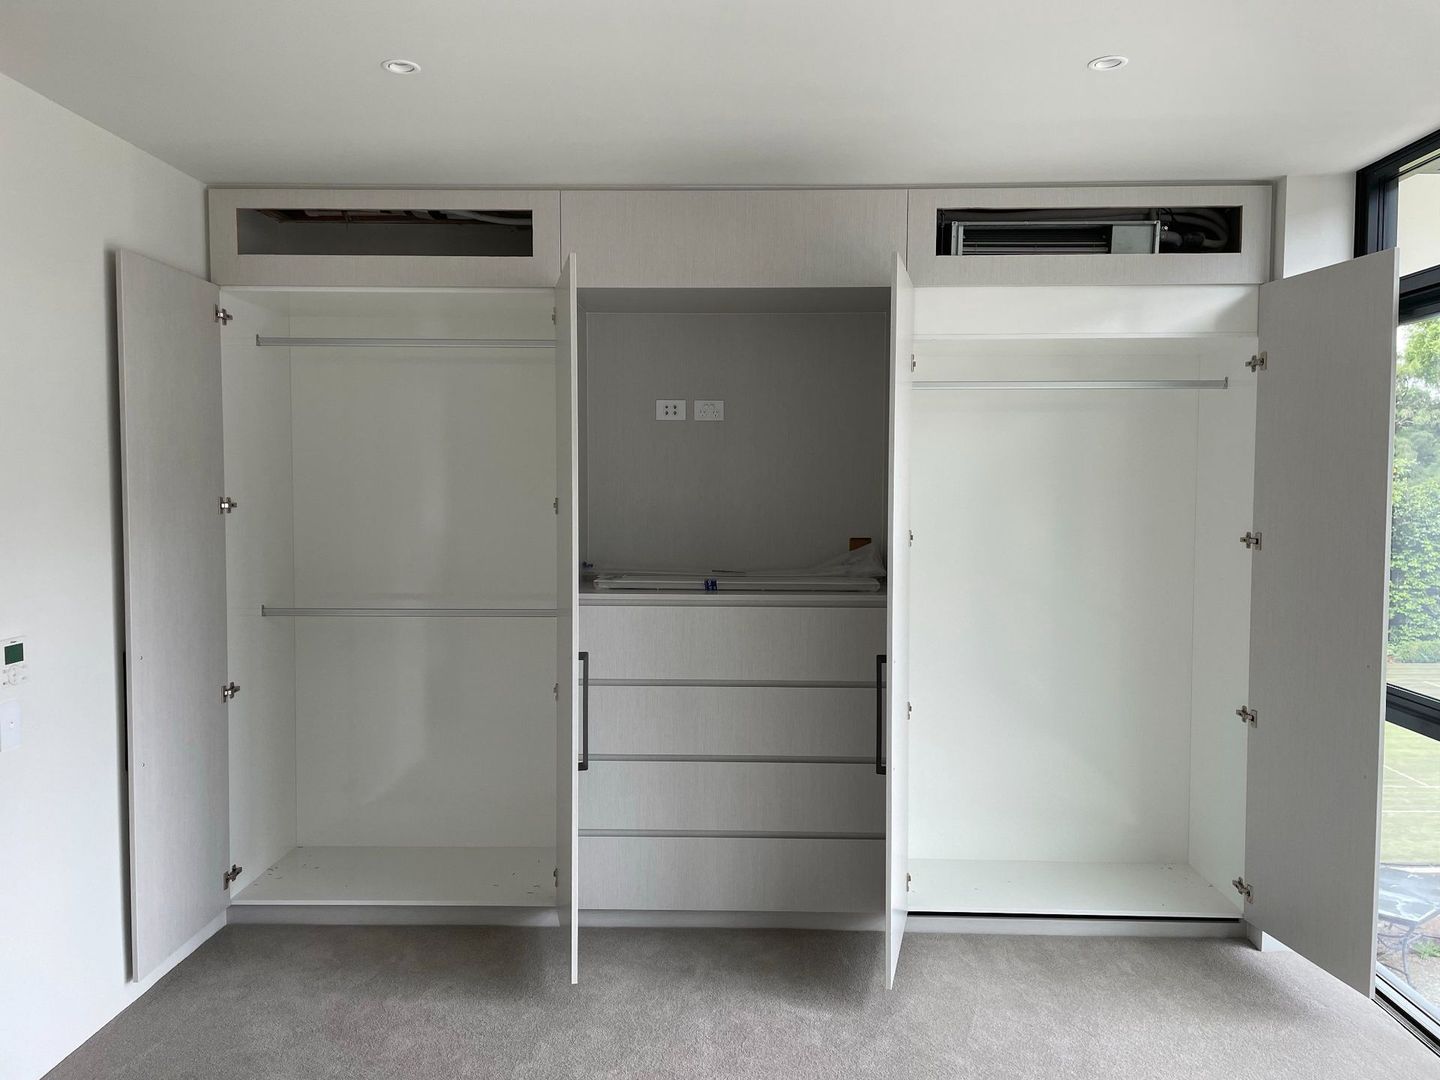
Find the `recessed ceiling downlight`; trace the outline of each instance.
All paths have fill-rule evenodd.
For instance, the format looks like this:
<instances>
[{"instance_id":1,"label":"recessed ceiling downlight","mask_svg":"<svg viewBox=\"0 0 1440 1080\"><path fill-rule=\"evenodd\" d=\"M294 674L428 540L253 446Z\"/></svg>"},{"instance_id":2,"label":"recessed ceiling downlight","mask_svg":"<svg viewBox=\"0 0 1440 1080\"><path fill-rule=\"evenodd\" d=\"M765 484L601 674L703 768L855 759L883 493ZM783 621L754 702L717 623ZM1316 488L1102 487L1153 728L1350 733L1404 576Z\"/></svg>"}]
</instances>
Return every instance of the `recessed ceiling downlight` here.
<instances>
[{"instance_id":1,"label":"recessed ceiling downlight","mask_svg":"<svg viewBox=\"0 0 1440 1080\"><path fill-rule=\"evenodd\" d=\"M1088 66L1091 70L1104 72L1118 69L1128 64L1128 57L1113 54L1098 57L1089 61Z\"/></svg>"},{"instance_id":2,"label":"recessed ceiling downlight","mask_svg":"<svg viewBox=\"0 0 1440 1080\"><path fill-rule=\"evenodd\" d=\"M399 75L412 74L420 71L420 65L416 62L404 59L389 59L382 63L383 69L390 73Z\"/></svg>"}]
</instances>

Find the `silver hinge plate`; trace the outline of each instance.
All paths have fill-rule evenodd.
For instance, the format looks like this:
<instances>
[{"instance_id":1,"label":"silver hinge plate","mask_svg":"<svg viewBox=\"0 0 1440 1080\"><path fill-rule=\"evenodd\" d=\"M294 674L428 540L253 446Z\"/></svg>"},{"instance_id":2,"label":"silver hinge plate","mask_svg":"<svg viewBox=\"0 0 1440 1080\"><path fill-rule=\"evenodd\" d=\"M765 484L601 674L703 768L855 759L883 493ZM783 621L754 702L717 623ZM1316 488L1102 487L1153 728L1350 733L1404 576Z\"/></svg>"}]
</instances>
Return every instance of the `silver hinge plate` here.
<instances>
[{"instance_id":1,"label":"silver hinge plate","mask_svg":"<svg viewBox=\"0 0 1440 1080\"><path fill-rule=\"evenodd\" d=\"M223 514L231 514L238 506L238 501L228 496L223 496L218 499L219 512Z\"/></svg>"},{"instance_id":2,"label":"silver hinge plate","mask_svg":"<svg viewBox=\"0 0 1440 1080\"><path fill-rule=\"evenodd\" d=\"M239 877L244 869L241 866L232 864L232 866L222 874L222 887L225 891L229 890L230 885L234 883Z\"/></svg>"},{"instance_id":3,"label":"silver hinge plate","mask_svg":"<svg viewBox=\"0 0 1440 1080\"><path fill-rule=\"evenodd\" d=\"M1243 706L1235 710L1235 714L1246 724L1251 727L1255 727L1257 720L1257 713L1247 706Z\"/></svg>"},{"instance_id":4,"label":"silver hinge plate","mask_svg":"<svg viewBox=\"0 0 1440 1080\"><path fill-rule=\"evenodd\" d=\"M226 309L217 305L214 312L214 320L224 326L233 320L234 316Z\"/></svg>"},{"instance_id":5,"label":"silver hinge plate","mask_svg":"<svg viewBox=\"0 0 1440 1080\"><path fill-rule=\"evenodd\" d=\"M1268 355L1264 350L1253 355L1251 359L1244 365L1253 373L1268 369Z\"/></svg>"},{"instance_id":6,"label":"silver hinge plate","mask_svg":"<svg viewBox=\"0 0 1440 1080\"><path fill-rule=\"evenodd\" d=\"M553 876L558 889L558 867L553 870Z\"/></svg>"},{"instance_id":7,"label":"silver hinge plate","mask_svg":"<svg viewBox=\"0 0 1440 1080\"><path fill-rule=\"evenodd\" d=\"M554 513L558 516L558 496L552 500L552 508Z\"/></svg>"},{"instance_id":8,"label":"silver hinge plate","mask_svg":"<svg viewBox=\"0 0 1440 1080\"><path fill-rule=\"evenodd\" d=\"M914 535L913 530L908 530L908 541L910 546L913 546L914 540L915 539Z\"/></svg>"},{"instance_id":9,"label":"silver hinge plate","mask_svg":"<svg viewBox=\"0 0 1440 1080\"><path fill-rule=\"evenodd\" d=\"M911 874L907 873L906 878L906 892L911 891L912 878Z\"/></svg>"},{"instance_id":10,"label":"silver hinge plate","mask_svg":"<svg viewBox=\"0 0 1440 1080\"><path fill-rule=\"evenodd\" d=\"M1244 899L1246 903L1253 903L1253 887L1241 877L1232 880L1232 884L1236 890Z\"/></svg>"},{"instance_id":11,"label":"silver hinge plate","mask_svg":"<svg viewBox=\"0 0 1440 1080\"><path fill-rule=\"evenodd\" d=\"M235 698L239 693L241 688L238 683L232 681L222 686L222 702L227 703Z\"/></svg>"},{"instance_id":12,"label":"silver hinge plate","mask_svg":"<svg viewBox=\"0 0 1440 1080\"><path fill-rule=\"evenodd\" d=\"M910 361L910 369L912 373L916 371L916 367L917 367L915 354L911 354Z\"/></svg>"},{"instance_id":13,"label":"silver hinge plate","mask_svg":"<svg viewBox=\"0 0 1440 1080\"><path fill-rule=\"evenodd\" d=\"M1262 548L1262 533L1257 532L1248 532L1240 538L1240 542L1249 550L1258 550Z\"/></svg>"},{"instance_id":14,"label":"silver hinge plate","mask_svg":"<svg viewBox=\"0 0 1440 1080\"><path fill-rule=\"evenodd\" d=\"M558 702L558 682L553 685L552 692L554 697Z\"/></svg>"}]
</instances>

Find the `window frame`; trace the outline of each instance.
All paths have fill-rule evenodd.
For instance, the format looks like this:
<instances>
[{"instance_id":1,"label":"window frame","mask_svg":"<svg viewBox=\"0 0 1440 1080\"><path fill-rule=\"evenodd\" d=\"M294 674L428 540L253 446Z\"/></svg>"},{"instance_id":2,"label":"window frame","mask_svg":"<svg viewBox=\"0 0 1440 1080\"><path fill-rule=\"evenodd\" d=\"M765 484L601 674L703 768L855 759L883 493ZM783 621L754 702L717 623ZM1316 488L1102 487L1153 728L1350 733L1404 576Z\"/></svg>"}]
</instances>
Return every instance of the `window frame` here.
<instances>
[{"instance_id":1,"label":"window frame","mask_svg":"<svg viewBox=\"0 0 1440 1080\"><path fill-rule=\"evenodd\" d=\"M1440 154L1440 130L1436 130L1359 170L1356 175L1355 256L1359 257L1396 247L1399 201L1399 181L1406 167L1421 159ZM1402 324L1440 313L1440 264L1403 276L1400 281L1399 318Z\"/></svg>"}]
</instances>

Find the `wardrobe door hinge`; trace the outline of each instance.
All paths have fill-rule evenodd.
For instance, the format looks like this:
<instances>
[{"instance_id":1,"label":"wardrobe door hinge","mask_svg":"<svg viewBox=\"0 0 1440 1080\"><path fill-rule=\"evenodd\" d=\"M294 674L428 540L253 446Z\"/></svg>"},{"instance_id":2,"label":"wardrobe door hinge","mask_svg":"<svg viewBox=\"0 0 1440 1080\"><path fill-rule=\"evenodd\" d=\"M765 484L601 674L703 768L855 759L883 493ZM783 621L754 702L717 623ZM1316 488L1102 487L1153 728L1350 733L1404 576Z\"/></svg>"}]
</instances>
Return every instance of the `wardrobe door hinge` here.
<instances>
[{"instance_id":1,"label":"wardrobe door hinge","mask_svg":"<svg viewBox=\"0 0 1440 1080\"><path fill-rule=\"evenodd\" d=\"M914 535L913 530L908 530L908 541L910 546L913 546L914 540Z\"/></svg>"},{"instance_id":2,"label":"wardrobe door hinge","mask_svg":"<svg viewBox=\"0 0 1440 1080\"><path fill-rule=\"evenodd\" d=\"M915 354L912 353L910 359L910 369L912 373L916 371L916 359Z\"/></svg>"},{"instance_id":3,"label":"wardrobe door hinge","mask_svg":"<svg viewBox=\"0 0 1440 1080\"><path fill-rule=\"evenodd\" d=\"M221 496L218 501L219 511L222 514L231 514L238 506L238 501L228 496Z\"/></svg>"},{"instance_id":4,"label":"wardrobe door hinge","mask_svg":"<svg viewBox=\"0 0 1440 1080\"><path fill-rule=\"evenodd\" d=\"M1266 351L1260 351L1251 358L1245 365L1252 373L1257 373L1262 370L1266 370L1268 366L1268 356Z\"/></svg>"},{"instance_id":5,"label":"wardrobe door hinge","mask_svg":"<svg viewBox=\"0 0 1440 1080\"><path fill-rule=\"evenodd\" d=\"M553 871L553 875L556 886L558 889L558 866Z\"/></svg>"},{"instance_id":6,"label":"wardrobe door hinge","mask_svg":"<svg viewBox=\"0 0 1440 1080\"><path fill-rule=\"evenodd\" d=\"M552 693L555 699L558 701L558 682L553 685L552 689Z\"/></svg>"},{"instance_id":7,"label":"wardrobe door hinge","mask_svg":"<svg viewBox=\"0 0 1440 1080\"><path fill-rule=\"evenodd\" d=\"M906 891L907 893L911 891L912 879L912 875L907 872L906 879Z\"/></svg>"},{"instance_id":8,"label":"wardrobe door hinge","mask_svg":"<svg viewBox=\"0 0 1440 1080\"><path fill-rule=\"evenodd\" d=\"M241 874L243 870L241 866L233 864L230 868L222 873L222 889L228 891L231 884L235 882Z\"/></svg>"},{"instance_id":9,"label":"wardrobe door hinge","mask_svg":"<svg viewBox=\"0 0 1440 1080\"><path fill-rule=\"evenodd\" d=\"M1242 877L1238 877L1231 882L1237 892L1243 897L1246 903L1253 903L1253 888L1251 884L1246 882Z\"/></svg>"},{"instance_id":10,"label":"wardrobe door hinge","mask_svg":"<svg viewBox=\"0 0 1440 1080\"><path fill-rule=\"evenodd\" d=\"M552 324L558 324L557 313L557 309L552 307L551 318Z\"/></svg>"},{"instance_id":11,"label":"wardrobe door hinge","mask_svg":"<svg viewBox=\"0 0 1440 1080\"><path fill-rule=\"evenodd\" d=\"M234 699L239 693L241 688L238 683L232 681L222 686L222 702L227 703Z\"/></svg>"},{"instance_id":12,"label":"wardrobe door hinge","mask_svg":"<svg viewBox=\"0 0 1440 1080\"><path fill-rule=\"evenodd\" d=\"M1262 533L1256 531L1245 533L1239 540L1248 549L1253 551L1262 549Z\"/></svg>"},{"instance_id":13,"label":"wardrobe door hinge","mask_svg":"<svg viewBox=\"0 0 1440 1080\"><path fill-rule=\"evenodd\" d=\"M552 500L552 508L554 513L558 516L558 496Z\"/></svg>"},{"instance_id":14,"label":"wardrobe door hinge","mask_svg":"<svg viewBox=\"0 0 1440 1080\"><path fill-rule=\"evenodd\" d=\"M1243 706L1235 710L1235 714L1246 724L1252 728L1256 726L1257 720L1257 713L1247 706Z\"/></svg>"},{"instance_id":15,"label":"wardrobe door hinge","mask_svg":"<svg viewBox=\"0 0 1440 1080\"><path fill-rule=\"evenodd\" d=\"M234 316L226 309L217 305L214 310L214 321L221 324L222 326L226 325L233 320Z\"/></svg>"}]
</instances>

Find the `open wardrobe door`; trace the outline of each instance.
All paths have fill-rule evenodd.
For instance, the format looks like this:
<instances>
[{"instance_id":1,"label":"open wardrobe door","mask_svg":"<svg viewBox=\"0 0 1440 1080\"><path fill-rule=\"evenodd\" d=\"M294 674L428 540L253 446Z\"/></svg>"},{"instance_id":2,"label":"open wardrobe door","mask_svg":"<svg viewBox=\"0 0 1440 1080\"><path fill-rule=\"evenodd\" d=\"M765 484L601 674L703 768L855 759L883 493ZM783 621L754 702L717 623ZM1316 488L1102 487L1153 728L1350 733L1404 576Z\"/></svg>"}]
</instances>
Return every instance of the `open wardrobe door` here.
<instances>
[{"instance_id":1,"label":"open wardrobe door","mask_svg":"<svg viewBox=\"0 0 1440 1080\"><path fill-rule=\"evenodd\" d=\"M883 663L877 665L877 678L882 682L883 764L886 775L886 834L885 985L892 988L908 916L908 789L909 657L910 475L909 462L914 306L914 291L902 258L897 255L892 279L891 306L887 568L887 651Z\"/></svg>"},{"instance_id":2,"label":"open wardrobe door","mask_svg":"<svg viewBox=\"0 0 1440 1080\"><path fill-rule=\"evenodd\" d=\"M229 855L225 518L218 290L210 282L123 250L116 265L124 581L126 726L127 730L132 978L143 979L223 913L228 904Z\"/></svg>"},{"instance_id":3,"label":"open wardrobe door","mask_svg":"<svg viewBox=\"0 0 1440 1080\"><path fill-rule=\"evenodd\" d=\"M1392 411L1396 337L1397 278L1394 252L1384 252L1262 286L1260 298L1256 453L1253 526L1247 541L1253 556L1247 785L1245 873L1237 888L1246 896L1246 920L1367 996L1372 992L1375 951L1379 782L1385 685Z\"/></svg>"},{"instance_id":4,"label":"open wardrobe door","mask_svg":"<svg viewBox=\"0 0 1440 1080\"><path fill-rule=\"evenodd\" d=\"M580 665L578 653L578 574L579 570L577 332L578 307L574 255L567 258L555 289L555 326L557 477L556 493L557 535L557 806L556 877L558 918L569 941L570 982L578 981L579 812L580 722Z\"/></svg>"}]
</instances>

